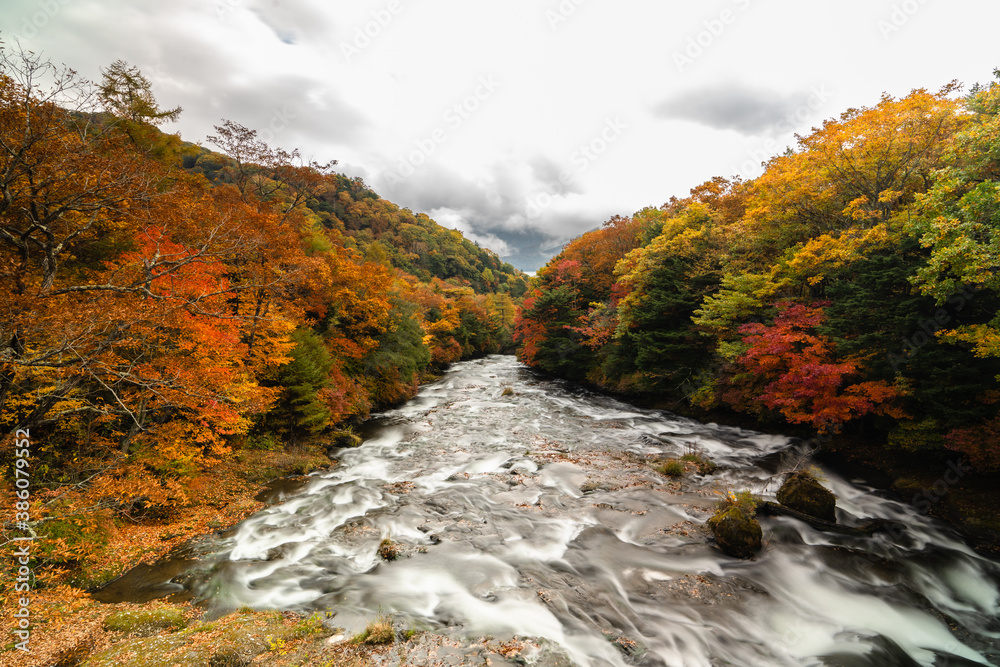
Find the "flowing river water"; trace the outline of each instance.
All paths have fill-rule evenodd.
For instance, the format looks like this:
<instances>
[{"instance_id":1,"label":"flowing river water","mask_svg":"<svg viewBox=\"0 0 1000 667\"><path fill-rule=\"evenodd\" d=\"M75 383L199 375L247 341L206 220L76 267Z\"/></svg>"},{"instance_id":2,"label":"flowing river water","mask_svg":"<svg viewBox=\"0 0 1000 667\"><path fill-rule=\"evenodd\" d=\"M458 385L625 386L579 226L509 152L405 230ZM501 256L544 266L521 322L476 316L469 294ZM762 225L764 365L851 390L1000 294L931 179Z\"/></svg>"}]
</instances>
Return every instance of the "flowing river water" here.
<instances>
[{"instance_id":1,"label":"flowing river water","mask_svg":"<svg viewBox=\"0 0 1000 667\"><path fill-rule=\"evenodd\" d=\"M725 489L749 489L767 496L777 491L776 460L796 444L791 439L697 422L633 406L563 383L539 378L509 356L460 363L406 405L379 415L366 428L364 446L343 452L335 469L313 473L304 487L202 546L197 567L183 579L191 595L219 611L241 606L332 613L331 623L355 632L378 612L392 615L398 627L423 629L461 641L488 635L502 641L520 637L527 647L507 664L572 665L756 666L813 665L828 667L1000 665L1000 565L973 552L950 528L859 482L825 471L826 483L838 497L838 522L850 524L876 517L901 522L906 529L862 537L824 533L787 517L762 518L766 546L752 562L727 557L715 548L704 524ZM651 461L698 451L719 465L717 472L671 480L654 471ZM397 543L403 554L390 563L376 553L384 537Z\"/></svg>"}]
</instances>

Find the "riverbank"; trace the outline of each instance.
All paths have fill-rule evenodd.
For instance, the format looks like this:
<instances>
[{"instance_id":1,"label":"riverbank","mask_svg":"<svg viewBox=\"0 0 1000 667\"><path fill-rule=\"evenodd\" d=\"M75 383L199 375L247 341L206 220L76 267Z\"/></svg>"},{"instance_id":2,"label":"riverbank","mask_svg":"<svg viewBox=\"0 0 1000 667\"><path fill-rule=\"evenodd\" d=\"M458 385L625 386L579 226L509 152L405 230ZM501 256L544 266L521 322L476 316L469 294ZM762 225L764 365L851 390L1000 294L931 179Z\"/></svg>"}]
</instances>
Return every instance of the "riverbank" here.
<instances>
[{"instance_id":1,"label":"riverbank","mask_svg":"<svg viewBox=\"0 0 1000 667\"><path fill-rule=\"evenodd\" d=\"M58 602L49 594L39 600L66 617L58 629L52 628L44 639L32 644L30 653L3 652L4 667L169 667L182 666L237 667L247 666L288 667L319 665L326 667L344 667L447 664L510 667L527 664L527 658L540 667L567 667L571 664L557 648L548 643L527 638L497 639L486 635L461 641L447 636L398 626L386 617L375 616L363 632L350 637L319 614L307 616L290 612L241 609L218 618L205 619L203 610L190 604L155 603L103 605L78 594L60 596Z\"/></svg>"},{"instance_id":2,"label":"riverbank","mask_svg":"<svg viewBox=\"0 0 1000 667\"><path fill-rule=\"evenodd\" d=\"M316 439L285 450L272 451L249 449L236 452L220 463L201 472L187 484L185 503L170 510L145 516L121 514L106 526L100 548L79 549L75 561L33 567L32 586L28 592L16 593L6 584L0 598L0 654L4 665L75 665L76 656L85 655L103 645L105 632L100 629L102 619L120 608L102 604L90 598L89 592L113 580L136 565L153 563L197 536L228 529L281 496L281 488L308 472L337 465L326 453L327 440ZM14 647L15 614L22 595L30 600L31 656L23 656ZM4 572L14 563L12 542L3 548ZM138 610L156 607L159 603L148 605L131 605L124 608ZM5 541L12 538L14 531L5 531Z\"/></svg>"},{"instance_id":3,"label":"riverbank","mask_svg":"<svg viewBox=\"0 0 1000 667\"><path fill-rule=\"evenodd\" d=\"M299 441L287 447L240 449L186 481L183 486L184 503L145 512L130 506L109 514L99 535L75 534L81 545L67 544L74 556L55 563L32 564L32 585L27 594L31 601L31 654L25 655L15 649L14 635L21 596L6 586L0 593L0 655L4 665L54 665L69 667L113 642L121 640L122 636L102 629L103 619L119 611L143 612L159 610L163 604L152 590L145 601L125 592L120 603L114 590L100 602L90 595L136 567L156 563L200 537L227 531L249 516L293 493L307 478L307 473L337 466L336 451L359 444L361 440L345 431ZM0 531L0 570L7 581L13 581L16 566L14 537L20 535L9 524ZM176 599L188 619L204 612ZM425 373L421 378L422 386L439 380L443 371Z\"/></svg>"},{"instance_id":4,"label":"riverbank","mask_svg":"<svg viewBox=\"0 0 1000 667\"><path fill-rule=\"evenodd\" d=\"M979 553L995 558L1000 556L1000 474L977 473L968 466L960 453L947 451L912 451L890 447L883 435L873 436L855 433L841 434L819 438L814 433L786 424L762 423L740 413L678 410L673 406L669 408L684 416L702 421L801 438L816 443L816 460L848 479L859 479L899 501L908 504L919 513L939 519L953 528Z\"/></svg>"}]
</instances>

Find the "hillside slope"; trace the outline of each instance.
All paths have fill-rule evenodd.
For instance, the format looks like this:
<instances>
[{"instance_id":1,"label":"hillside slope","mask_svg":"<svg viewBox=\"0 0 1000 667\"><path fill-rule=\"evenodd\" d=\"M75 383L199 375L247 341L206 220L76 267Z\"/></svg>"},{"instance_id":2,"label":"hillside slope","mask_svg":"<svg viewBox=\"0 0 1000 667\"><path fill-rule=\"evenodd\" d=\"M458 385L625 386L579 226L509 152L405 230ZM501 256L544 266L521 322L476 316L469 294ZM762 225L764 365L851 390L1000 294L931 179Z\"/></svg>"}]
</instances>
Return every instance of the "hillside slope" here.
<instances>
[{"instance_id":1,"label":"hillside slope","mask_svg":"<svg viewBox=\"0 0 1000 667\"><path fill-rule=\"evenodd\" d=\"M106 558L119 529L172 516L192 503L210 471L305 443L350 444L356 440L343 432L380 408L412 397L419 384L456 359L511 350L515 298L524 291L527 278L498 258L427 218L402 210L325 165L303 163L297 153L268 148L253 131L227 122L218 136L229 157L187 144L156 127L181 112L159 108L142 73L118 61L97 86L32 54L0 52L0 278L6 289L0 291L0 426L6 446L0 452L0 469L30 469L33 510L18 521L39 537L38 573L75 573ZM4 473L2 492L14 507L13 475Z\"/></svg>"}]
</instances>

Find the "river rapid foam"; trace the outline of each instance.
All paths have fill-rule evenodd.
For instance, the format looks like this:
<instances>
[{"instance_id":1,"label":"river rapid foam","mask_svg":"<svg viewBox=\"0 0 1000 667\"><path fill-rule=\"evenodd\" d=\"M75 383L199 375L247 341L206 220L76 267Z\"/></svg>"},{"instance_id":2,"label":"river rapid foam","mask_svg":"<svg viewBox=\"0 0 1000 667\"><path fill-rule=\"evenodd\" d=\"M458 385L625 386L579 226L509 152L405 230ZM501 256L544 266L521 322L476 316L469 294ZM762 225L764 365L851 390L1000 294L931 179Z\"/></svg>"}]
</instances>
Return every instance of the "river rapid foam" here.
<instances>
[{"instance_id":1,"label":"river rapid foam","mask_svg":"<svg viewBox=\"0 0 1000 667\"><path fill-rule=\"evenodd\" d=\"M508 664L656 665L688 667L962 665L1000 665L1000 566L970 550L948 527L860 483L825 471L825 483L838 496L838 521L850 524L877 517L903 523L905 531L862 537L823 533L787 517L762 518L765 547L754 561L739 561L716 550L704 526L722 492L745 488L770 497L777 489L774 461L796 445L792 439L692 421L657 411L640 409L572 385L540 378L510 357L498 356L458 364L405 405L377 416L366 426L364 446L341 453L337 467L314 473L304 487L213 541L183 584L196 598L218 611L240 606L331 613L331 623L356 632L378 611L392 615L397 625L457 637L520 638L534 648ZM718 471L674 481L654 471L652 461L696 451L718 464ZM376 553L386 537L398 545L402 556L390 563Z\"/></svg>"}]
</instances>

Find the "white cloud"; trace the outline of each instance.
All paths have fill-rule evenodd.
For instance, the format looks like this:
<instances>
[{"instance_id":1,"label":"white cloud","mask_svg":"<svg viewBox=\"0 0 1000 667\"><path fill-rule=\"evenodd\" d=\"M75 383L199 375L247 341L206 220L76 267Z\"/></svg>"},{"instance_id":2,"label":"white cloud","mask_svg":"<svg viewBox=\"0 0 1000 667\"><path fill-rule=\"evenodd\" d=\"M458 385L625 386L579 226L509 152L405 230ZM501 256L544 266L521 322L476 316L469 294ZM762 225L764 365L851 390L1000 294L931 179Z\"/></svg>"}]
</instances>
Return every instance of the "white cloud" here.
<instances>
[{"instance_id":1,"label":"white cloud","mask_svg":"<svg viewBox=\"0 0 1000 667\"><path fill-rule=\"evenodd\" d=\"M559 3L515 0L500 3L400 0L391 13L388 0L182 0L166 3L149 0L5 0L0 13L4 42L20 35L25 45L96 79L100 68L120 57L150 73L164 107L185 107L176 128L188 140L202 141L224 117L270 133L275 143L325 160L337 159L394 202L418 211L453 211L479 242L538 263L551 248L607 219L661 203L703 181L753 163L772 146L759 138L814 86L826 86L834 95L795 127L781 127L782 137L802 132L849 107L875 104L883 90L902 96L917 86L935 89L951 79L987 81L996 62L992 27L1000 17L1000 4L964 0L926 5L887 40L877 27L891 10L891 3L845 0L835 5L778 0L750 3L692 64L679 72L671 56L731 4L725 0L716 6L643 0L627 3L585 3L554 28L545 14ZM387 175L440 128L445 134L412 177L391 185ZM609 118L622 118L629 128L582 169L578 152L595 140ZM455 105L475 97L485 76L500 84L454 118ZM341 46L360 40L365 48L348 60ZM533 216L528 207L539 198L551 200Z\"/></svg>"},{"instance_id":2,"label":"white cloud","mask_svg":"<svg viewBox=\"0 0 1000 667\"><path fill-rule=\"evenodd\" d=\"M442 226L460 231L465 237L481 246L491 250L501 257L506 257L513 254L513 250L508 243L494 234L490 233L482 234L477 232L467 219L465 213L448 208L439 208L430 211L431 217Z\"/></svg>"}]
</instances>

